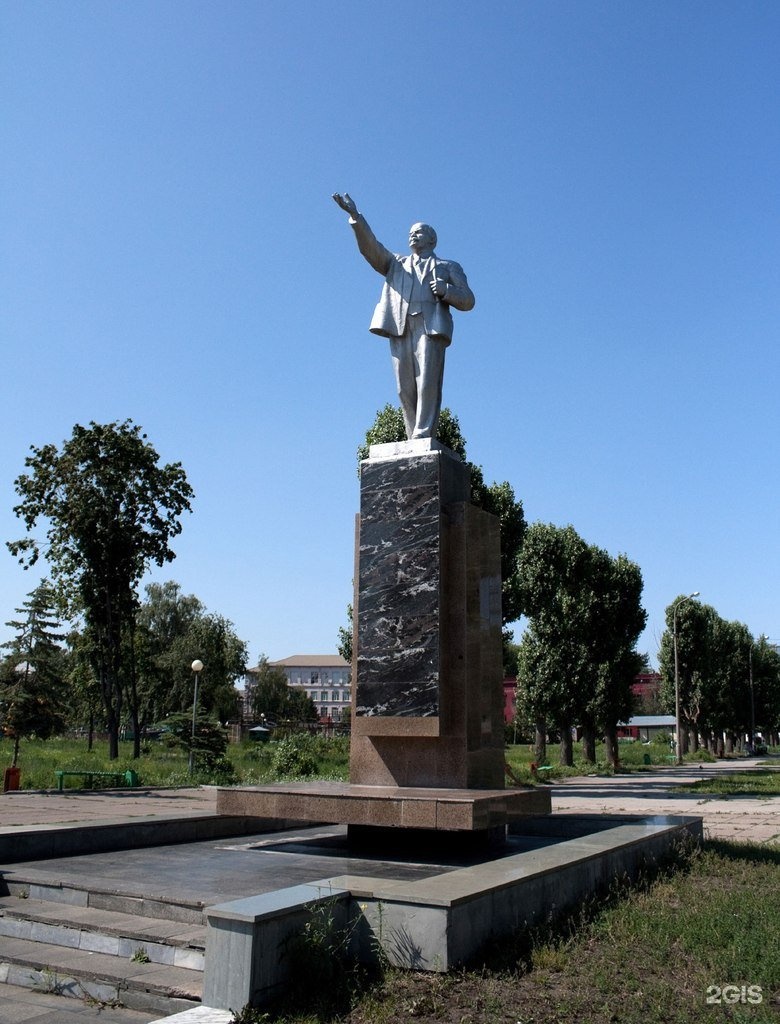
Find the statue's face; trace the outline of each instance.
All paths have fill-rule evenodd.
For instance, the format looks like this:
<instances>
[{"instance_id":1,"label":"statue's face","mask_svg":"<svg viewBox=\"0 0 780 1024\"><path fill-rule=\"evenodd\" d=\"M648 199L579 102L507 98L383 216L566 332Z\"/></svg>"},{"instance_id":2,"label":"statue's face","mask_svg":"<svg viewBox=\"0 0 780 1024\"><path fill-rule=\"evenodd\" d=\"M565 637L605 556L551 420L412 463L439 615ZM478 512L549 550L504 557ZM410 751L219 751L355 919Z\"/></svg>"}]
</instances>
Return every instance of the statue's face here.
<instances>
[{"instance_id":1,"label":"statue's face","mask_svg":"<svg viewBox=\"0 0 780 1024\"><path fill-rule=\"evenodd\" d=\"M434 241L432 231L430 227L423 223L417 223L412 225L409 232L409 246L412 251L416 253L432 249L434 245Z\"/></svg>"}]
</instances>

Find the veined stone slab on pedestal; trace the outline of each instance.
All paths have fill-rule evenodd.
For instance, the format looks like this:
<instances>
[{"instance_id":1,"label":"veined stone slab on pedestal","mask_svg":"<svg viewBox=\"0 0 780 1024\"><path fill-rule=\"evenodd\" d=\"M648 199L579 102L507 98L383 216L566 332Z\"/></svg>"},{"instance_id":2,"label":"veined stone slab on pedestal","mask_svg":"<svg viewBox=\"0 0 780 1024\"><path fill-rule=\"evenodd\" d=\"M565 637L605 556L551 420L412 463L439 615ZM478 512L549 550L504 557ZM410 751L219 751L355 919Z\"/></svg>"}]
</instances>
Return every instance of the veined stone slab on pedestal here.
<instances>
[{"instance_id":1,"label":"veined stone slab on pedestal","mask_svg":"<svg viewBox=\"0 0 780 1024\"><path fill-rule=\"evenodd\" d=\"M361 464L361 503L356 591L357 628L355 645L357 659L354 716L377 718L438 718L440 713L441 641L440 619L446 578L442 508L469 499L469 471L460 459L447 449L428 450L420 454L368 459ZM411 442L381 448L415 447Z\"/></svg>"},{"instance_id":2,"label":"veined stone slab on pedestal","mask_svg":"<svg viewBox=\"0 0 780 1024\"><path fill-rule=\"evenodd\" d=\"M233 815L306 822L467 832L473 832L510 826L525 816L550 813L550 790L533 788L522 790L499 789L483 790L369 786L335 782L302 782L221 789L217 790L217 812L221 815Z\"/></svg>"},{"instance_id":3,"label":"veined stone slab on pedestal","mask_svg":"<svg viewBox=\"0 0 780 1024\"><path fill-rule=\"evenodd\" d=\"M350 780L359 785L501 789L503 785L503 711L502 690L500 541L498 520L470 504L470 473L460 457L438 443L428 440L371 447L371 458L361 463L361 508L356 549L352 728Z\"/></svg>"}]
</instances>

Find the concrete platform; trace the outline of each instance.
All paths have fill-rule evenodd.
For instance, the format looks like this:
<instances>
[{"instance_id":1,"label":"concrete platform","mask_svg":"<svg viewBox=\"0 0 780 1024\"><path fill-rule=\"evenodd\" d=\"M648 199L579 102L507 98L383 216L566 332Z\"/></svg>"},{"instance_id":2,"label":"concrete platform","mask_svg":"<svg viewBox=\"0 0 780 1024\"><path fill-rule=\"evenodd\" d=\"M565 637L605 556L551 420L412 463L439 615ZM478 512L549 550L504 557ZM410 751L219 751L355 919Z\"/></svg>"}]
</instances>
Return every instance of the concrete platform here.
<instances>
[{"instance_id":1,"label":"concrete platform","mask_svg":"<svg viewBox=\"0 0 780 1024\"><path fill-rule=\"evenodd\" d=\"M264 1004L293 980L285 950L319 906L325 908L333 927L350 936L353 954L360 960L372 961L380 952L393 965L409 969L444 972L469 960L487 943L554 916L608 888L615 878L631 878L671 854L678 842L701 839L701 818L639 818L595 816L590 819L543 816L523 818L523 835L510 835L501 853L425 872L422 876L393 877L393 873L333 872L303 883L207 908L206 963L203 994L204 1004L219 1008Z\"/></svg>"},{"instance_id":2,"label":"concrete platform","mask_svg":"<svg viewBox=\"0 0 780 1024\"><path fill-rule=\"evenodd\" d=\"M170 901L178 913L205 913L207 924L203 1006L220 1009L267 1001L288 981L286 951L290 936L299 933L312 911L322 902L336 907L332 920L353 930L355 955L370 960L380 948L391 963L416 969L444 972L474 955L483 944L550 916L607 886L613 878L631 876L669 853L685 835L701 836L701 819L602 815L530 815L519 819L503 846L477 853L454 842L431 851L423 841L412 857L385 850L355 850L343 824L211 839L169 846L129 849L8 864L1 871L9 892L25 886L32 896L46 888L59 889L62 902L74 904L76 887L90 886L89 904L123 913Z\"/></svg>"},{"instance_id":3,"label":"concrete platform","mask_svg":"<svg viewBox=\"0 0 780 1024\"><path fill-rule=\"evenodd\" d=\"M337 782L302 782L262 786L217 788L217 813L241 818L280 819L383 828L397 828L460 832L482 831L512 825L527 816L549 814L552 808L549 790L539 788L490 790L371 786Z\"/></svg>"}]
</instances>

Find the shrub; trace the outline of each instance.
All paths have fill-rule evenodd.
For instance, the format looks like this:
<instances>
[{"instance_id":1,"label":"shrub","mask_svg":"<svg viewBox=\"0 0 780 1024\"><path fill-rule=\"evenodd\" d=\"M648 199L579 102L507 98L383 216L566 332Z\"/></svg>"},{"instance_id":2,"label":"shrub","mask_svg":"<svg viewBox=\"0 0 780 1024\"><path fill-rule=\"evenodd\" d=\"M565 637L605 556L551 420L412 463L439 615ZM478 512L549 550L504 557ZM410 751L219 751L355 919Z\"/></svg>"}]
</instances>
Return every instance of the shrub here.
<instances>
[{"instance_id":1,"label":"shrub","mask_svg":"<svg viewBox=\"0 0 780 1024\"><path fill-rule=\"evenodd\" d=\"M312 749L312 738L306 734L296 734L279 742L273 755L272 766L276 776L299 777L314 776L317 772L317 759Z\"/></svg>"}]
</instances>

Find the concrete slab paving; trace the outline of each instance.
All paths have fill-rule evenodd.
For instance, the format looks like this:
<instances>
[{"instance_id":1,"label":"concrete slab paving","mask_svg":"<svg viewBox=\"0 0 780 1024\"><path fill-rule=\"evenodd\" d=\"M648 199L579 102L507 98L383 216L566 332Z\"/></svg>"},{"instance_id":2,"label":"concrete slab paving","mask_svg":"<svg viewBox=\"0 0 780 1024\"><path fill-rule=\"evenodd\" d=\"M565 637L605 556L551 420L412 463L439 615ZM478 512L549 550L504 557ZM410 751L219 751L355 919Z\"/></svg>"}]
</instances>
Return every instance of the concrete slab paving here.
<instances>
[{"instance_id":1,"label":"concrete slab paving","mask_svg":"<svg viewBox=\"0 0 780 1024\"><path fill-rule=\"evenodd\" d=\"M55 824L77 824L82 826L94 822L139 818L150 816L170 816L181 817L206 813L216 813L216 786L176 789L154 789L144 788L92 791L29 791L21 790L0 795L0 831L13 827L31 827Z\"/></svg>"},{"instance_id":2,"label":"concrete slab paving","mask_svg":"<svg viewBox=\"0 0 780 1024\"><path fill-rule=\"evenodd\" d=\"M675 792L676 787L710 777L753 770L762 765L766 758L724 761L599 777L593 776L571 778L551 786L553 814L582 813L649 815L695 815L703 818L705 837L764 843L780 841L780 797L719 796ZM780 757L774 762L780 771Z\"/></svg>"}]
</instances>

